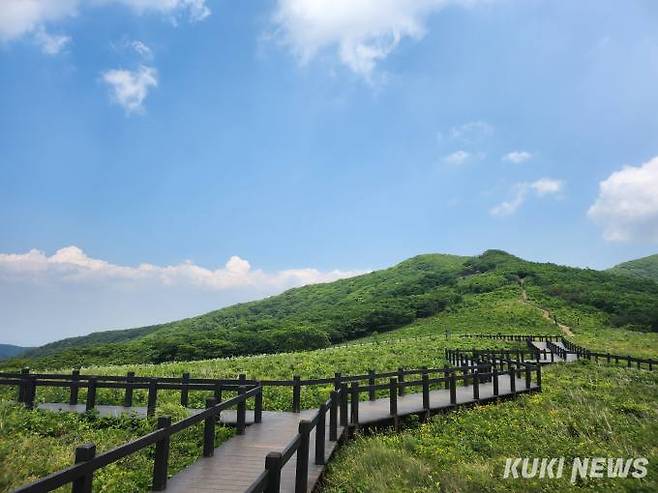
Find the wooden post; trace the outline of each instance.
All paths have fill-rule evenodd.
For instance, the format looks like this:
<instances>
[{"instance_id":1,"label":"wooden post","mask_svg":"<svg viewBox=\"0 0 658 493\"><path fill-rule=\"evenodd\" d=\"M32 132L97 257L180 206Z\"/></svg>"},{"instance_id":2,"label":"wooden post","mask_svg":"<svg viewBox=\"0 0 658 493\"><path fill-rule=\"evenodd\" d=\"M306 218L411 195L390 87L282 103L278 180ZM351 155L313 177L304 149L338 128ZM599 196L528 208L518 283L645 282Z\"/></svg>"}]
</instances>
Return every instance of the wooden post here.
<instances>
[{"instance_id":1,"label":"wooden post","mask_svg":"<svg viewBox=\"0 0 658 493\"><path fill-rule=\"evenodd\" d=\"M358 425L359 398L359 383L355 381L351 383L351 424Z\"/></svg>"},{"instance_id":2,"label":"wooden post","mask_svg":"<svg viewBox=\"0 0 658 493\"><path fill-rule=\"evenodd\" d=\"M448 378L449 372L449 367L446 363L443 368L444 386L445 389L449 389L449 382Z\"/></svg>"},{"instance_id":3,"label":"wooden post","mask_svg":"<svg viewBox=\"0 0 658 493\"><path fill-rule=\"evenodd\" d=\"M525 383L526 389L530 389L531 385L531 370L529 365L527 363L525 366Z\"/></svg>"},{"instance_id":4,"label":"wooden post","mask_svg":"<svg viewBox=\"0 0 658 493\"><path fill-rule=\"evenodd\" d=\"M398 372L397 381L399 385L398 386L398 395L400 396L404 396L405 394L405 387L401 384L403 384L405 379L404 376L404 369L402 368L398 368Z\"/></svg>"},{"instance_id":5,"label":"wooden post","mask_svg":"<svg viewBox=\"0 0 658 493\"><path fill-rule=\"evenodd\" d=\"M477 401L478 399L479 401L479 393L480 371L481 367L479 364L474 368L473 373L472 383L473 389L473 399Z\"/></svg>"},{"instance_id":6,"label":"wooden post","mask_svg":"<svg viewBox=\"0 0 658 493\"><path fill-rule=\"evenodd\" d=\"M154 378L149 380L148 396L147 401L147 416L154 416L157 403L157 385L158 381Z\"/></svg>"},{"instance_id":7,"label":"wooden post","mask_svg":"<svg viewBox=\"0 0 658 493\"><path fill-rule=\"evenodd\" d=\"M134 379L135 373L131 371L127 373L126 380L126 385L124 399L124 407L132 407L133 403L133 390L132 383Z\"/></svg>"},{"instance_id":8,"label":"wooden post","mask_svg":"<svg viewBox=\"0 0 658 493\"><path fill-rule=\"evenodd\" d=\"M222 392L223 388L221 380L218 379L215 383L214 385L213 396L214 398L218 403L222 401Z\"/></svg>"},{"instance_id":9,"label":"wooden post","mask_svg":"<svg viewBox=\"0 0 658 493\"><path fill-rule=\"evenodd\" d=\"M26 403L26 391L28 383L29 378L25 375L29 375L30 369L26 367L27 368L22 368L20 373L21 375L21 382L18 388L18 403Z\"/></svg>"},{"instance_id":10,"label":"wooden post","mask_svg":"<svg viewBox=\"0 0 658 493\"><path fill-rule=\"evenodd\" d=\"M260 388L255 396L254 409L254 423L262 423L263 394L263 390L262 386L259 381Z\"/></svg>"},{"instance_id":11,"label":"wooden post","mask_svg":"<svg viewBox=\"0 0 658 493\"><path fill-rule=\"evenodd\" d=\"M325 447L326 425L326 417L327 407L326 403L322 403L319 409L318 421L315 432L315 465L325 465Z\"/></svg>"},{"instance_id":12,"label":"wooden post","mask_svg":"<svg viewBox=\"0 0 658 493\"><path fill-rule=\"evenodd\" d=\"M281 470L283 466L282 459L282 454L279 452L269 452L266 457L265 462L265 468L268 473L267 487L264 493L280 493L281 474Z\"/></svg>"},{"instance_id":13,"label":"wooden post","mask_svg":"<svg viewBox=\"0 0 658 493\"><path fill-rule=\"evenodd\" d=\"M301 399L301 389L300 376L296 375L293 378L293 395L292 408L292 412L299 413L301 405L300 403Z\"/></svg>"},{"instance_id":14,"label":"wooden post","mask_svg":"<svg viewBox=\"0 0 658 493\"><path fill-rule=\"evenodd\" d=\"M96 377L90 377L88 381L88 385L86 401L86 412L90 411L94 409L96 404L96 394L97 388L96 390L97 381Z\"/></svg>"},{"instance_id":15,"label":"wooden post","mask_svg":"<svg viewBox=\"0 0 658 493\"><path fill-rule=\"evenodd\" d=\"M96 454L96 447L94 443L89 443L76 447L75 452L75 464L78 464L92 460ZM92 493L93 471L74 480L72 484L72 493Z\"/></svg>"},{"instance_id":16,"label":"wooden post","mask_svg":"<svg viewBox=\"0 0 658 493\"><path fill-rule=\"evenodd\" d=\"M653 360L651 359L648 360L649 370L652 371L653 369Z\"/></svg>"},{"instance_id":17,"label":"wooden post","mask_svg":"<svg viewBox=\"0 0 658 493\"><path fill-rule=\"evenodd\" d=\"M180 398L180 406L187 407L189 403L189 387L188 387L190 379L190 374L186 371L182 376L182 382Z\"/></svg>"},{"instance_id":18,"label":"wooden post","mask_svg":"<svg viewBox=\"0 0 658 493\"><path fill-rule=\"evenodd\" d=\"M335 390L330 393L330 403L331 403L329 411L330 415L329 426L329 441L337 441L338 411L338 403L339 395L338 391Z\"/></svg>"},{"instance_id":19,"label":"wooden post","mask_svg":"<svg viewBox=\"0 0 658 493\"><path fill-rule=\"evenodd\" d=\"M30 375L26 375L25 383L24 398L25 407L30 410L34 409L35 405L36 390L37 384L36 377Z\"/></svg>"},{"instance_id":20,"label":"wooden post","mask_svg":"<svg viewBox=\"0 0 658 493\"><path fill-rule=\"evenodd\" d=\"M468 367L464 363L462 367L463 381L463 386L468 386Z\"/></svg>"},{"instance_id":21,"label":"wooden post","mask_svg":"<svg viewBox=\"0 0 658 493\"><path fill-rule=\"evenodd\" d=\"M339 372L335 372L334 381L334 390L338 391L340 389L342 381L342 374Z\"/></svg>"},{"instance_id":22,"label":"wooden post","mask_svg":"<svg viewBox=\"0 0 658 493\"><path fill-rule=\"evenodd\" d=\"M493 375L492 374L493 390L493 395L498 397L499 393L499 380L498 369L496 365L494 365L492 369Z\"/></svg>"},{"instance_id":23,"label":"wooden post","mask_svg":"<svg viewBox=\"0 0 658 493\"><path fill-rule=\"evenodd\" d=\"M368 372L369 375L368 380L368 390L369 400L373 402L376 398L374 386L375 384L375 370L371 368Z\"/></svg>"},{"instance_id":24,"label":"wooden post","mask_svg":"<svg viewBox=\"0 0 658 493\"><path fill-rule=\"evenodd\" d=\"M238 402L237 406L236 431L238 435L244 434L246 425L246 399L244 398ZM246 391L245 386L241 385L238 389L238 395L243 397Z\"/></svg>"},{"instance_id":25,"label":"wooden post","mask_svg":"<svg viewBox=\"0 0 658 493\"><path fill-rule=\"evenodd\" d=\"M457 404L456 403L456 375L453 369L450 373L450 403L453 405Z\"/></svg>"},{"instance_id":26,"label":"wooden post","mask_svg":"<svg viewBox=\"0 0 658 493\"><path fill-rule=\"evenodd\" d=\"M346 383L341 383L340 392L340 424L342 427L346 427L348 423L348 388Z\"/></svg>"},{"instance_id":27,"label":"wooden post","mask_svg":"<svg viewBox=\"0 0 658 493\"><path fill-rule=\"evenodd\" d=\"M161 491L166 490L168 473L168 465L170 445L170 435L166 435L156 443L155 450L155 457L153 469L152 488L153 491ZM171 426L171 416L162 416L158 418L157 425L158 429L165 429Z\"/></svg>"},{"instance_id":28,"label":"wooden post","mask_svg":"<svg viewBox=\"0 0 658 493\"><path fill-rule=\"evenodd\" d=\"M627 356L627 367L630 368L631 368L631 356L629 356L631 355Z\"/></svg>"},{"instance_id":29,"label":"wooden post","mask_svg":"<svg viewBox=\"0 0 658 493\"><path fill-rule=\"evenodd\" d=\"M541 390L541 366L542 365L538 364L536 370L536 381L538 389Z\"/></svg>"},{"instance_id":30,"label":"wooden post","mask_svg":"<svg viewBox=\"0 0 658 493\"><path fill-rule=\"evenodd\" d=\"M309 451L309 437L312 426L311 422L307 420L302 420L299 424L299 433L301 437L299 448L297 450L296 474L295 481L295 493L306 493L308 486L308 473Z\"/></svg>"},{"instance_id":31,"label":"wooden post","mask_svg":"<svg viewBox=\"0 0 658 493\"><path fill-rule=\"evenodd\" d=\"M430 409L430 394L429 377L428 373L426 369L424 369L422 375L422 389L423 409L429 413Z\"/></svg>"},{"instance_id":32,"label":"wooden post","mask_svg":"<svg viewBox=\"0 0 658 493\"><path fill-rule=\"evenodd\" d=\"M203 457L210 457L214 455L215 427L216 420L219 418L219 414L214 416L211 416L204 419L203 450ZM206 410L216 405L217 401L213 398L206 398Z\"/></svg>"},{"instance_id":33,"label":"wooden post","mask_svg":"<svg viewBox=\"0 0 658 493\"><path fill-rule=\"evenodd\" d=\"M512 394L516 394L516 371L512 368L509 369L510 383L510 390Z\"/></svg>"},{"instance_id":34,"label":"wooden post","mask_svg":"<svg viewBox=\"0 0 658 493\"><path fill-rule=\"evenodd\" d=\"M397 399L398 395L397 391L398 383L397 379L394 377L389 379L389 414L392 416L397 416Z\"/></svg>"},{"instance_id":35,"label":"wooden post","mask_svg":"<svg viewBox=\"0 0 658 493\"><path fill-rule=\"evenodd\" d=\"M70 388L69 405L77 405L78 401L79 387L79 383L80 373L79 369L73 369L72 371Z\"/></svg>"}]
</instances>

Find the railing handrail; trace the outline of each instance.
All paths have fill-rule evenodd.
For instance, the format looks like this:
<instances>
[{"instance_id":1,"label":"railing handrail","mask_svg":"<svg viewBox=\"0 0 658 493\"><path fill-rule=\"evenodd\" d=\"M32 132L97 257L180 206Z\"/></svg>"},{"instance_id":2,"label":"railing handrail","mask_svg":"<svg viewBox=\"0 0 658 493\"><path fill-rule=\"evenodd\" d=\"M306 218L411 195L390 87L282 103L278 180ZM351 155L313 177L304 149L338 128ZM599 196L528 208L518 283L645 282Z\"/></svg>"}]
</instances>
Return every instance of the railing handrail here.
<instances>
[{"instance_id":1,"label":"railing handrail","mask_svg":"<svg viewBox=\"0 0 658 493\"><path fill-rule=\"evenodd\" d=\"M133 454L145 448L153 445L181 431L209 418L213 418L224 410L238 405L262 391L262 386L256 386L230 399L216 404L195 415L183 419L165 428L161 428L103 453L88 460L51 474L30 484L17 489L14 493L40 493L52 490L73 482L82 477L91 474L99 469Z\"/></svg>"}]
</instances>

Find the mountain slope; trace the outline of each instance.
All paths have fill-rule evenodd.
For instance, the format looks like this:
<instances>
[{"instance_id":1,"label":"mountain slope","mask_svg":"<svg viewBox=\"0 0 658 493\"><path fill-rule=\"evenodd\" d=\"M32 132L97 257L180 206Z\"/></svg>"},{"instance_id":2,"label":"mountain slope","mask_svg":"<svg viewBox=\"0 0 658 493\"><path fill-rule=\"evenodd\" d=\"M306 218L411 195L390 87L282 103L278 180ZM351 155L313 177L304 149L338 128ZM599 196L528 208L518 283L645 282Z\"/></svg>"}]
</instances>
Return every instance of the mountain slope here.
<instances>
[{"instance_id":1,"label":"mountain slope","mask_svg":"<svg viewBox=\"0 0 658 493\"><path fill-rule=\"evenodd\" d=\"M658 254L653 255L634 260L628 261L617 265L609 269L608 272L627 275L652 280L658 283Z\"/></svg>"},{"instance_id":2,"label":"mountain slope","mask_svg":"<svg viewBox=\"0 0 658 493\"><path fill-rule=\"evenodd\" d=\"M31 348L29 348L18 346L7 344L0 344L0 359L15 357Z\"/></svg>"},{"instance_id":3,"label":"mountain slope","mask_svg":"<svg viewBox=\"0 0 658 493\"><path fill-rule=\"evenodd\" d=\"M658 331L658 284L647 280L584 269L528 262L499 250L490 250L475 258L433 254L417 256L388 269L330 283L297 288L264 300L241 304L180 321L114 333L108 332L53 343L26 353L33 365L64 366L106 363L158 362L318 348L337 343L399 328L415 321L446 311L452 311L464 305L466 298L489 293L502 299L519 299L521 282L534 301L563 309L577 308L580 313L594 313L598 321L607 327L623 327L635 330ZM519 327L524 328L524 319L519 319ZM495 319L484 321L496 325Z\"/></svg>"}]
</instances>

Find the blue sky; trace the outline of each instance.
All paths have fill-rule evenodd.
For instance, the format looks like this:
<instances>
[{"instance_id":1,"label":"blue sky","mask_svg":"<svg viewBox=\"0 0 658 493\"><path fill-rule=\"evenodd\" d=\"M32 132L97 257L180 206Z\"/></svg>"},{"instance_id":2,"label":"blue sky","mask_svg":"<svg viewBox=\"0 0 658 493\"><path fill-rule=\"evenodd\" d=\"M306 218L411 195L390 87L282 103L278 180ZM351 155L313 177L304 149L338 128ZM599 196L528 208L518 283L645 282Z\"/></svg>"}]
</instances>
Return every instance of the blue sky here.
<instances>
[{"instance_id":1,"label":"blue sky","mask_svg":"<svg viewBox=\"0 0 658 493\"><path fill-rule=\"evenodd\" d=\"M100 329L135 326L182 317L309 282L323 281L390 265L416 254L428 252L475 254L489 248L502 248L527 259L601 268L658 251L658 3L605 1L281 0L262 2L183 0L7 0L0 9L0 342L34 344Z\"/></svg>"}]
</instances>

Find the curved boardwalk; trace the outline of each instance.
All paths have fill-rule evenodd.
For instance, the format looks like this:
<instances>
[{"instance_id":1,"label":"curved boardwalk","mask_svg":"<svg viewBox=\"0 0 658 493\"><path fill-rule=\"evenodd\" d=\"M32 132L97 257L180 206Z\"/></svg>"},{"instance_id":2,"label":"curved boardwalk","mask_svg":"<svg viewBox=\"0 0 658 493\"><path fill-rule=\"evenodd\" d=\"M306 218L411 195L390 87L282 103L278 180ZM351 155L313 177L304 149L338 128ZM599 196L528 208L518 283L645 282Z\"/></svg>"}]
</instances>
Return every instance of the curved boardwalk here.
<instances>
[{"instance_id":1,"label":"curved boardwalk","mask_svg":"<svg viewBox=\"0 0 658 493\"><path fill-rule=\"evenodd\" d=\"M169 480L166 491L175 493L200 492L243 493L263 472L265 455L271 451L282 451L297 433L300 420L310 418L315 410L298 413L282 412L264 412L262 423L250 425L243 434L232 438L217 448L213 457L201 459ZM360 426L390 423L395 424L397 419L411 415L426 415L428 410L423 407L423 397L421 393L413 393L397 398L397 415L391 415L389 397L369 401L360 401L358 408L358 422L350 426ZM474 399L473 385L456 387L456 404L451 404L450 391L446 389L430 391L430 412L437 412L461 406L465 406L514 395L509 377L499 379L499 396L494 395L493 382L478 384L479 399ZM282 469L281 492L295 492L295 472L296 456L293 456ZM321 477L325 466L313 464L314 451L312 446L309 451L309 474L307 491L312 491ZM525 379L515 378L516 393L530 392L539 390L538 384L533 382L527 389ZM326 440L325 455L328 460L338 443ZM339 427L339 439L346 431L346 427ZM310 441L314 444L314 432Z\"/></svg>"}]
</instances>

